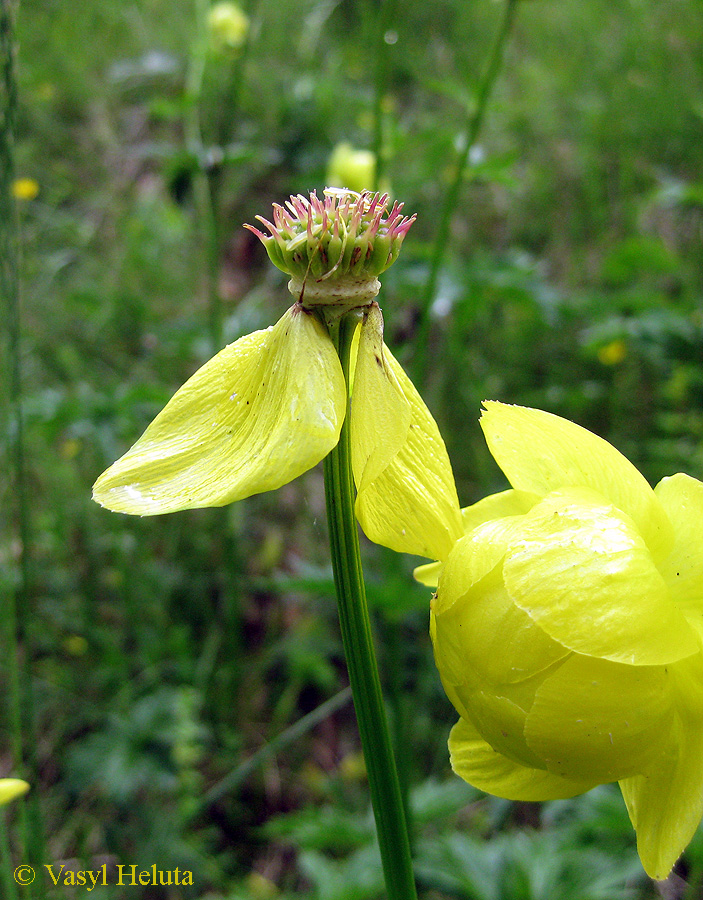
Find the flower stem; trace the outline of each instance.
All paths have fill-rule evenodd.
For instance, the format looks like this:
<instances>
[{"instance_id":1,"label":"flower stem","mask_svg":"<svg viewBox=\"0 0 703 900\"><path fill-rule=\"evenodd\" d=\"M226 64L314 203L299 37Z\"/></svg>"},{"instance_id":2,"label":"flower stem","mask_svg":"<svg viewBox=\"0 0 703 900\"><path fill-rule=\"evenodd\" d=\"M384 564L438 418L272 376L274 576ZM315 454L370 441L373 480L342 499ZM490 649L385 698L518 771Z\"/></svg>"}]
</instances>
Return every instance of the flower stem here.
<instances>
[{"instance_id":1,"label":"flower stem","mask_svg":"<svg viewBox=\"0 0 703 900\"><path fill-rule=\"evenodd\" d=\"M325 460L325 487L332 559L343 644L368 778L387 890L388 900L414 900L416 893L407 828L397 771L390 740L372 637L360 557L357 525L355 517L349 422L348 414L343 425L338 445ZM349 383L350 349L357 320L352 312L330 325L330 335L340 357L347 386Z\"/></svg>"},{"instance_id":2,"label":"flower stem","mask_svg":"<svg viewBox=\"0 0 703 900\"><path fill-rule=\"evenodd\" d=\"M208 0L195 0L195 36L192 43L185 88L186 108L184 130L188 152L195 158L192 178L197 228L199 233L202 273L208 309L210 340L216 352L222 346L222 307L218 283L219 253L219 238L215 199L213 194L211 178L206 166L201 119L201 107L203 84L208 54L207 17L209 6Z\"/></svg>"},{"instance_id":3,"label":"flower stem","mask_svg":"<svg viewBox=\"0 0 703 900\"><path fill-rule=\"evenodd\" d=\"M506 0L504 15L476 92L476 103L467 116L467 120L459 142L460 148L454 166L452 179L445 195L431 259L429 274L422 297L416 344L417 352L414 369L416 383L421 384L426 373L427 359L427 345L430 327L430 309L435 297L440 270L446 253L450 223L457 205L469 155L479 136L490 95L503 61L504 51L512 26L518 0Z\"/></svg>"},{"instance_id":4,"label":"flower stem","mask_svg":"<svg viewBox=\"0 0 703 900\"><path fill-rule=\"evenodd\" d=\"M14 176L15 129L18 105L15 28L19 0L0 0L0 298L3 320L7 325L8 387L8 409L6 427L10 460L3 466L14 502L9 501L4 505L14 513L19 550L17 587L7 591L0 601L0 620L4 633L7 685L3 697L7 699L12 762L15 776L25 778L36 785L38 768L33 691L31 674L32 620L30 605L32 591L30 509L25 456L24 419L22 405L22 364L20 293L20 231L12 191ZM39 792L34 790L28 803L21 803L19 815L25 858L38 867L44 860L43 829L39 804ZM46 896L41 878L35 889L25 888L24 897Z\"/></svg>"}]
</instances>

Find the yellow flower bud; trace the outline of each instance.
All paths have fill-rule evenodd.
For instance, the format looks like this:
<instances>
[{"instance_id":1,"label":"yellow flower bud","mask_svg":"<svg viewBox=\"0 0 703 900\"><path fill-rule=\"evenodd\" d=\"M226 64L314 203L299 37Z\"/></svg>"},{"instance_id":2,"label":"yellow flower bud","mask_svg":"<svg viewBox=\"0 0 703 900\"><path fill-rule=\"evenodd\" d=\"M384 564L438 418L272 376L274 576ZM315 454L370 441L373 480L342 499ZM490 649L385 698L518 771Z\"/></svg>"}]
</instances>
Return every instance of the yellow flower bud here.
<instances>
[{"instance_id":1,"label":"yellow flower bud","mask_svg":"<svg viewBox=\"0 0 703 900\"><path fill-rule=\"evenodd\" d=\"M208 28L212 48L216 51L238 51L244 43L249 29L249 18L238 5L228 0L221 0L221 2L215 3L208 12Z\"/></svg>"},{"instance_id":2,"label":"yellow flower bud","mask_svg":"<svg viewBox=\"0 0 703 900\"><path fill-rule=\"evenodd\" d=\"M372 190L375 182L376 162L375 154L369 150L354 149L348 142L341 142L334 147L328 162L327 183L330 187L339 188L346 188L352 191L359 192Z\"/></svg>"},{"instance_id":3,"label":"yellow flower bud","mask_svg":"<svg viewBox=\"0 0 703 900\"><path fill-rule=\"evenodd\" d=\"M441 564L431 626L436 661L447 692L461 717L449 738L453 769L476 787L509 799L542 800L573 796L601 783L619 781L637 835L639 853L648 874L664 879L695 830L703 812L703 483L682 474L664 479L653 491L638 471L608 443L576 425L542 411L487 402L481 423L490 449L514 488L463 510L465 533ZM426 582L433 569L424 566L419 575Z\"/></svg>"}]
</instances>

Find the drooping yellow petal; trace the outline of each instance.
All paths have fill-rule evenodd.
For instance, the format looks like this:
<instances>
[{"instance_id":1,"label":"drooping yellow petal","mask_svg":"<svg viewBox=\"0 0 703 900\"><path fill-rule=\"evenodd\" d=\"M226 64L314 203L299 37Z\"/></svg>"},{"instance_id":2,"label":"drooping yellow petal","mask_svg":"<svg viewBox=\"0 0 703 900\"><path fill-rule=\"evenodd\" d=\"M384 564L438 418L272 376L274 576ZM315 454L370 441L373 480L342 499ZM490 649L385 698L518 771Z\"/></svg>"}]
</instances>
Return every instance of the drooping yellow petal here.
<instances>
[{"instance_id":1,"label":"drooping yellow petal","mask_svg":"<svg viewBox=\"0 0 703 900\"><path fill-rule=\"evenodd\" d=\"M449 748L452 767L455 773L477 788L497 796L513 800L541 801L571 797L584 792L595 786L596 782L581 782L569 780L540 769L522 766L496 751L483 740L474 726L462 717L452 729L449 740Z\"/></svg>"},{"instance_id":2,"label":"drooping yellow petal","mask_svg":"<svg viewBox=\"0 0 703 900\"><path fill-rule=\"evenodd\" d=\"M699 647L697 636L673 602L669 589L654 564L647 547L630 519L592 491L574 488L553 493L523 517L521 534L508 548L503 566L505 584L512 599L552 638L576 652L634 665L653 665L670 663L696 653Z\"/></svg>"},{"instance_id":3,"label":"drooping yellow petal","mask_svg":"<svg viewBox=\"0 0 703 900\"><path fill-rule=\"evenodd\" d=\"M346 393L340 363L328 335L316 317L295 304L274 327L245 336L224 349L192 376L150 425L137 443L99 478L94 487L94 499L114 511L143 515L159 514L190 508L221 505L284 485L319 462L337 443L346 407Z\"/></svg>"},{"instance_id":4,"label":"drooping yellow petal","mask_svg":"<svg viewBox=\"0 0 703 900\"><path fill-rule=\"evenodd\" d=\"M374 303L369 308L357 333L359 338L353 377L351 426L352 430L351 454L355 481L358 492L363 492L389 465L406 441L411 419L411 407L384 352L382 315L379 307Z\"/></svg>"},{"instance_id":5,"label":"drooping yellow petal","mask_svg":"<svg viewBox=\"0 0 703 900\"><path fill-rule=\"evenodd\" d=\"M633 775L649 763L667 738L672 717L672 690L670 677L664 666L631 666L574 654L546 678L536 692L534 703L528 715L525 730L528 745L555 775L568 778L605 783Z\"/></svg>"},{"instance_id":6,"label":"drooping yellow petal","mask_svg":"<svg viewBox=\"0 0 703 900\"><path fill-rule=\"evenodd\" d=\"M25 794L29 789L29 785L25 780L10 778L0 779L0 807Z\"/></svg>"},{"instance_id":7,"label":"drooping yellow petal","mask_svg":"<svg viewBox=\"0 0 703 900\"><path fill-rule=\"evenodd\" d=\"M438 559L446 557L455 541L462 533L460 512L452 471L444 443L434 420L415 388L382 340L380 312L372 305L361 331L353 385L350 423L354 476L358 491L356 506L357 519L369 539L397 551Z\"/></svg>"},{"instance_id":8,"label":"drooping yellow petal","mask_svg":"<svg viewBox=\"0 0 703 900\"><path fill-rule=\"evenodd\" d=\"M703 665L699 656L671 667L675 678L679 683L678 701L668 740L650 764L642 773L621 781L620 785L637 838L638 851L645 870L652 878L659 880L666 878L674 864L696 831L703 814L703 701L701 690L703 683Z\"/></svg>"},{"instance_id":9,"label":"drooping yellow petal","mask_svg":"<svg viewBox=\"0 0 703 900\"><path fill-rule=\"evenodd\" d=\"M676 474L661 481L654 490L674 525L674 543L670 555L658 566L671 591L676 605L683 611L691 625L703 636L703 483L684 474Z\"/></svg>"},{"instance_id":10,"label":"drooping yellow petal","mask_svg":"<svg viewBox=\"0 0 703 900\"><path fill-rule=\"evenodd\" d=\"M671 525L652 489L636 468L609 443L574 423L544 411L487 401L480 421L490 451L514 488L544 496L553 491L574 486L588 487L598 492L632 518L656 560L667 554L672 540Z\"/></svg>"}]
</instances>

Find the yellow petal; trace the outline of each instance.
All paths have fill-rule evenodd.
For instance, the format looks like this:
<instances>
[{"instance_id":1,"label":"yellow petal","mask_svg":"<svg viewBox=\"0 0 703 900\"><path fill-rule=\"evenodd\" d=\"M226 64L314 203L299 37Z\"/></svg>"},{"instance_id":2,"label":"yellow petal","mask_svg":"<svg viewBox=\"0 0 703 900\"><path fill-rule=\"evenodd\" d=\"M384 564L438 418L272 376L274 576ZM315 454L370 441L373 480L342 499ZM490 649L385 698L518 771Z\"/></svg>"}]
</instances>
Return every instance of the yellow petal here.
<instances>
[{"instance_id":1,"label":"yellow petal","mask_svg":"<svg viewBox=\"0 0 703 900\"><path fill-rule=\"evenodd\" d=\"M203 366L175 395L132 448L96 481L93 498L111 510L142 515L158 514L190 508L218 506L284 485L319 462L336 445L346 409L346 393L340 363L329 337L315 316L295 305L274 326L239 339Z\"/></svg>"},{"instance_id":2,"label":"yellow petal","mask_svg":"<svg viewBox=\"0 0 703 900\"><path fill-rule=\"evenodd\" d=\"M508 547L503 568L506 587L514 602L555 640L576 652L634 665L655 665L673 662L697 652L699 647L697 636L673 602L668 587L654 564L648 549L630 519L593 492L581 488L555 492L531 510L523 519L522 532Z\"/></svg>"},{"instance_id":3,"label":"yellow petal","mask_svg":"<svg viewBox=\"0 0 703 900\"><path fill-rule=\"evenodd\" d=\"M703 698L700 691L703 681L703 666L698 656L672 667L675 679L680 682L677 708L668 740L647 768L640 774L621 781L620 785L637 838L638 851L645 870L652 878L659 880L666 878L674 864L693 836L703 815L703 730L700 723L703 718Z\"/></svg>"},{"instance_id":4,"label":"yellow petal","mask_svg":"<svg viewBox=\"0 0 703 900\"><path fill-rule=\"evenodd\" d=\"M419 583L429 587L436 587L443 565L441 562L434 562L415 567L413 571L413 576Z\"/></svg>"},{"instance_id":5,"label":"yellow petal","mask_svg":"<svg viewBox=\"0 0 703 900\"><path fill-rule=\"evenodd\" d=\"M492 571L503 559L510 543L521 536L524 526L524 516L507 516L501 519L495 519L483 523L458 540L454 545L442 569L440 589L432 607L438 615L444 612L467 593L466 592Z\"/></svg>"},{"instance_id":6,"label":"yellow petal","mask_svg":"<svg viewBox=\"0 0 703 900\"><path fill-rule=\"evenodd\" d=\"M497 685L522 681L544 670L570 653L566 647L554 640L521 609L516 606L505 589L500 565L453 600L454 572L459 562L466 561L466 568L471 568L471 555L480 555L480 544L462 541L452 553L441 576L437 596L431 603L435 617L435 655L438 666L454 684L463 682L465 668L470 667L484 680Z\"/></svg>"},{"instance_id":7,"label":"yellow petal","mask_svg":"<svg viewBox=\"0 0 703 900\"><path fill-rule=\"evenodd\" d=\"M581 782L565 779L543 770L519 765L496 751L482 739L474 726L462 718L452 729L449 740L449 748L452 767L455 773L474 786L491 794L513 800L540 801L571 797L584 792L595 786L594 782Z\"/></svg>"},{"instance_id":8,"label":"yellow petal","mask_svg":"<svg viewBox=\"0 0 703 900\"><path fill-rule=\"evenodd\" d=\"M406 441L411 419L411 407L384 352L382 315L379 307L375 304L370 307L358 332L359 340L353 379L351 424L352 432L351 453L355 481L358 492L363 492L389 465Z\"/></svg>"},{"instance_id":9,"label":"yellow petal","mask_svg":"<svg viewBox=\"0 0 703 900\"><path fill-rule=\"evenodd\" d=\"M438 559L444 558L462 532L460 511L451 467L444 444L434 419L405 373L382 341L380 313L372 306L361 332L352 395L350 423L354 476L357 487L356 515L368 539L397 551Z\"/></svg>"},{"instance_id":10,"label":"yellow petal","mask_svg":"<svg viewBox=\"0 0 703 900\"><path fill-rule=\"evenodd\" d=\"M486 497L474 504L461 510L462 524L465 536L480 525L489 521L524 514L539 501L539 496L513 490L509 490ZM435 562L416 567L413 572L413 577L420 583L429 587L436 587L443 567L442 562ZM486 572L485 565L481 566Z\"/></svg>"},{"instance_id":11,"label":"yellow petal","mask_svg":"<svg viewBox=\"0 0 703 900\"><path fill-rule=\"evenodd\" d=\"M664 666L632 666L576 655L567 660L546 678L536 692L534 703L528 714L525 731L528 745L555 775L568 778L605 783L633 775L649 763L667 738L672 718L672 693L671 680Z\"/></svg>"},{"instance_id":12,"label":"yellow petal","mask_svg":"<svg viewBox=\"0 0 703 900\"><path fill-rule=\"evenodd\" d=\"M490 451L514 488L543 496L558 489L576 486L588 487L598 492L633 519L649 548L657 560L667 553L672 539L671 525L652 489L636 468L609 443L570 421L543 411L488 401L480 420Z\"/></svg>"},{"instance_id":13,"label":"yellow petal","mask_svg":"<svg viewBox=\"0 0 703 900\"><path fill-rule=\"evenodd\" d=\"M546 770L546 765L529 746L525 737L527 713L534 700L534 695L539 679L532 679L519 685L505 685L493 688L486 685L484 690L472 690L470 685L449 685L443 680L444 687L460 715L473 723L481 737L495 750L519 765Z\"/></svg>"},{"instance_id":14,"label":"yellow petal","mask_svg":"<svg viewBox=\"0 0 703 900\"><path fill-rule=\"evenodd\" d=\"M0 807L25 794L29 789L29 785L25 780L10 778L0 779Z\"/></svg>"},{"instance_id":15,"label":"yellow petal","mask_svg":"<svg viewBox=\"0 0 703 900\"><path fill-rule=\"evenodd\" d=\"M461 510L464 533L467 534L475 528L488 521L511 516L521 515L529 511L540 499L540 495L514 490L507 490L486 497L468 507Z\"/></svg>"},{"instance_id":16,"label":"yellow petal","mask_svg":"<svg viewBox=\"0 0 703 900\"><path fill-rule=\"evenodd\" d=\"M662 480L654 490L675 527L674 543L670 555L658 566L671 591L675 603L685 614L689 622L703 637L703 483L684 474L678 474Z\"/></svg>"}]
</instances>

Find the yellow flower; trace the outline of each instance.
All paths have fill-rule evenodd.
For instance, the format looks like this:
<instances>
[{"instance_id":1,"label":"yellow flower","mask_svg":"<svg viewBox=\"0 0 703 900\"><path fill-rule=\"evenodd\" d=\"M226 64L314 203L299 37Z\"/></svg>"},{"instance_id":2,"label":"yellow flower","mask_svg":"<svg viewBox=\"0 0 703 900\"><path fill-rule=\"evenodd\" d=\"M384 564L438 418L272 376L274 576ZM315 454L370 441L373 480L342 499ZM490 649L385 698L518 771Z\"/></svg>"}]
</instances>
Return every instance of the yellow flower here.
<instances>
[{"instance_id":1,"label":"yellow flower","mask_svg":"<svg viewBox=\"0 0 703 900\"><path fill-rule=\"evenodd\" d=\"M329 158L327 172L327 182L330 186L358 191L369 190L374 185L376 170L376 157L373 151L353 148L348 142L341 142L335 146ZM388 191L388 186L384 185L383 190Z\"/></svg>"},{"instance_id":2,"label":"yellow flower","mask_svg":"<svg viewBox=\"0 0 703 900\"><path fill-rule=\"evenodd\" d=\"M249 29L249 18L238 5L228 0L222 0L213 5L208 12L207 23L212 46L217 51L238 51L244 43Z\"/></svg>"},{"instance_id":3,"label":"yellow flower","mask_svg":"<svg viewBox=\"0 0 703 900\"><path fill-rule=\"evenodd\" d=\"M703 811L703 483L681 473L662 480L653 491L638 471L610 444L574 424L546 412L489 402L480 420L490 449L513 489L489 497L463 511L465 532L442 564L422 567L417 574L427 584L439 570L438 590L432 604L431 628L437 664L448 695L461 716L449 738L453 770L474 785L493 794L517 800L542 800L573 796L600 784L618 780L637 836L640 860L651 877L664 879L695 831Z\"/></svg>"},{"instance_id":4,"label":"yellow flower","mask_svg":"<svg viewBox=\"0 0 703 900\"><path fill-rule=\"evenodd\" d=\"M15 199L23 201L29 201L33 200L38 196L39 190L39 184L33 178L22 177L14 180L12 184L12 194Z\"/></svg>"},{"instance_id":5,"label":"yellow flower","mask_svg":"<svg viewBox=\"0 0 703 900\"><path fill-rule=\"evenodd\" d=\"M299 298L275 325L239 339L212 358L180 389L133 447L96 480L93 499L112 510L139 515L151 515L198 507L219 506L284 485L317 464L336 445L344 418L349 413L357 517L368 538L396 550L434 558L445 556L461 533L460 512L447 452L432 415L383 340L383 318L374 297L379 288L376 276L393 262L412 219L403 219L396 203L385 218L387 197L331 192L324 199L292 197L287 209L275 207L270 237L256 230L274 263L292 276L289 288ZM339 358L330 338L325 318L358 309L352 393L348 399Z\"/></svg>"},{"instance_id":6,"label":"yellow flower","mask_svg":"<svg viewBox=\"0 0 703 900\"><path fill-rule=\"evenodd\" d=\"M616 339L600 348L598 352L598 358L601 363L606 366L615 366L621 363L627 355L627 343L622 339Z\"/></svg>"},{"instance_id":7,"label":"yellow flower","mask_svg":"<svg viewBox=\"0 0 703 900\"><path fill-rule=\"evenodd\" d=\"M249 18L236 3L231 3L227 0L212 5L208 13L207 21L211 44L214 50L239 50L246 39L249 28Z\"/></svg>"},{"instance_id":8,"label":"yellow flower","mask_svg":"<svg viewBox=\"0 0 703 900\"><path fill-rule=\"evenodd\" d=\"M0 779L0 807L23 795L29 790L29 785L25 780L10 778Z\"/></svg>"}]
</instances>

